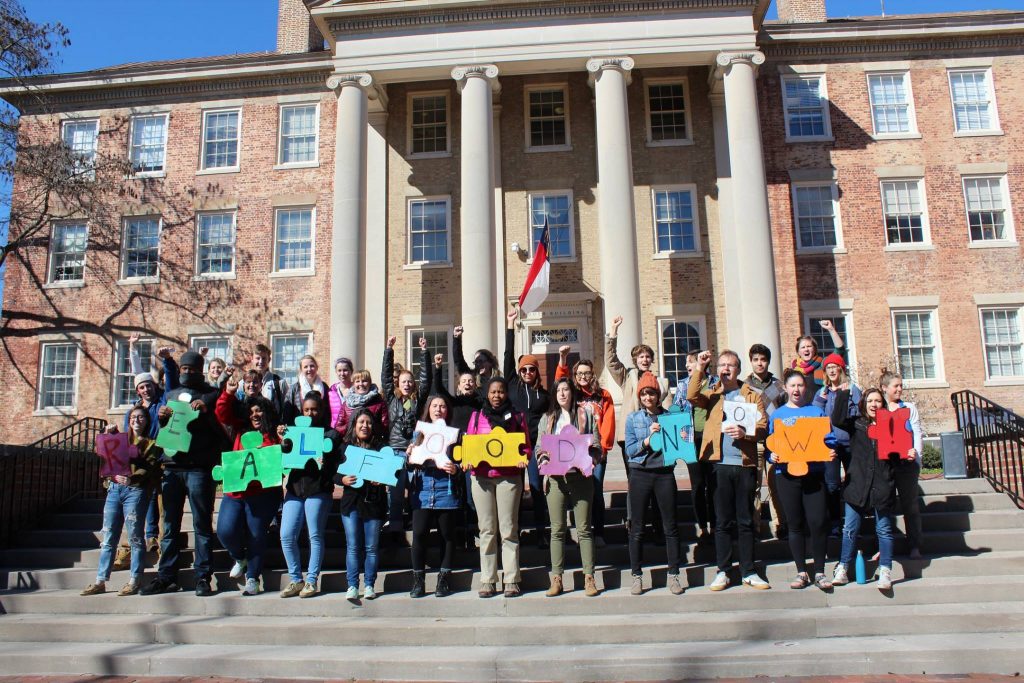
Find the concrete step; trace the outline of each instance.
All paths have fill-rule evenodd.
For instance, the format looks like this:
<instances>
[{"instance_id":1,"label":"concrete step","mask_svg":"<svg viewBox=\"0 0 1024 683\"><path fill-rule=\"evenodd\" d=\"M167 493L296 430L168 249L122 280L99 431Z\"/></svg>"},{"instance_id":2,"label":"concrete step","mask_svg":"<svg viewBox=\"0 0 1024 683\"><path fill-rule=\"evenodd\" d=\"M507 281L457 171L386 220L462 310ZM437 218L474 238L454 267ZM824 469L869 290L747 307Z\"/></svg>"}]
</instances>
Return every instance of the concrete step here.
<instances>
[{"instance_id":1,"label":"concrete step","mask_svg":"<svg viewBox=\"0 0 1024 683\"><path fill-rule=\"evenodd\" d=\"M74 674L90 673L135 676L235 676L243 670L247 676L265 678L311 678L338 677L373 680L522 681L550 680L553 660L558 662L558 679L568 681L615 680L675 680L683 678L873 674L940 674L961 672L967 660L973 673L1012 674L1018 670L1024 633L1013 631L1003 633L851 636L831 638L775 639L766 623L764 639L738 644L732 640L688 642L644 642L625 648L610 648L603 644L589 645L510 646L501 644L501 631L476 647L457 644L419 646L373 644L375 646L239 645L227 648L220 644L187 645L143 644L127 647L120 643L1 643L0 652L7 675ZM316 629L296 628L300 634Z\"/></svg>"}]
</instances>

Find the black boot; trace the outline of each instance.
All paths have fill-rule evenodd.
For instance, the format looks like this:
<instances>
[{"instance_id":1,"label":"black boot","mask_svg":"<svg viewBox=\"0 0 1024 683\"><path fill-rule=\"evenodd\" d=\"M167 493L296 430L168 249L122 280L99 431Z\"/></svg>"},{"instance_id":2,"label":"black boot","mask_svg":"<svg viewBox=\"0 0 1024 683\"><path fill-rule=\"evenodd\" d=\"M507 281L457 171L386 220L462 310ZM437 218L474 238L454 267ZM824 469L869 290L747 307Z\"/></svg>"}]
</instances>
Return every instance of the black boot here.
<instances>
[{"instance_id":1,"label":"black boot","mask_svg":"<svg viewBox=\"0 0 1024 683\"><path fill-rule=\"evenodd\" d=\"M451 594L452 592L449 582L451 571L446 569L442 569L439 571L435 593L435 597L445 597Z\"/></svg>"},{"instance_id":2,"label":"black boot","mask_svg":"<svg viewBox=\"0 0 1024 683\"><path fill-rule=\"evenodd\" d=\"M410 598L420 598L425 596L425 571L419 571L413 570L413 583L410 593Z\"/></svg>"}]
</instances>

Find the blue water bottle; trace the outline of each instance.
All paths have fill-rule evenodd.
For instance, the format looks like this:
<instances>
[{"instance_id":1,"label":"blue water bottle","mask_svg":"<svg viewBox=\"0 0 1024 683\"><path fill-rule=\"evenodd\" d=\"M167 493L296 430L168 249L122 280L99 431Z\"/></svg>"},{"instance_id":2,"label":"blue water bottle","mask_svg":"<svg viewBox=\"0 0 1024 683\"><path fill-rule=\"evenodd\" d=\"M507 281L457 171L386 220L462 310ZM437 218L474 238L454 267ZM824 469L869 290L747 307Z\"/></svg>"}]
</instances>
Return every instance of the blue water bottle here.
<instances>
[{"instance_id":1,"label":"blue water bottle","mask_svg":"<svg viewBox=\"0 0 1024 683\"><path fill-rule=\"evenodd\" d=\"M861 584L862 585L867 583L867 579L865 562L862 551L858 550L858 551L855 563L855 575L857 584Z\"/></svg>"}]
</instances>

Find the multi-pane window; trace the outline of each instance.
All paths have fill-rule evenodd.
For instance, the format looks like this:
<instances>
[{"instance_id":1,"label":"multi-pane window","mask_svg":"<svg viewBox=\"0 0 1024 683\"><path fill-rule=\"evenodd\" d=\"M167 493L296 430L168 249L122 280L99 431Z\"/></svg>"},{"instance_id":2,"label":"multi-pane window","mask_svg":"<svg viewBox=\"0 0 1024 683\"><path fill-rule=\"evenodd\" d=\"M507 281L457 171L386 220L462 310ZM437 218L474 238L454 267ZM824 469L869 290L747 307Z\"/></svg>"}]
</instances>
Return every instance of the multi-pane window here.
<instances>
[{"instance_id":1,"label":"multi-pane window","mask_svg":"<svg viewBox=\"0 0 1024 683\"><path fill-rule=\"evenodd\" d=\"M433 359L436 354L441 354L445 357L442 366L442 377L446 379L448 388L452 388L452 379L449 374L451 366L450 360L451 356L450 345L449 328L434 329L414 328L407 331L407 366L413 373L418 382L420 374L420 359L419 338L425 338L427 342L428 359L433 369Z\"/></svg>"},{"instance_id":2,"label":"multi-pane window","mask_svg":"<svg viewBox=\"0 0 1024 683\"><path fill-rule=\"evenodd\" d=\"M982 309L981 314L982 339L984 347L987 374L988 378L1024 377L1024 347L1021 330L1020 309Z\"/></svg>"},{"instance_id":3,"label":"multi-pane window","mask_svg":"<svg viewBox=\"0 0 1024 683\"><path fill-rule=\"evenodd\" d=\"M85 223L63 223L53 225L50 244L50 264L48 281L52 283L63 282L81 282L84 278L84 270L87 241L87 227Z\"/></svg>"},{"instance_id":4,"label":"multi-pane window","mask_svg":"<svg viewBox=\"0 0 1024 683\"><path fill-rule=\"evenodd\" d=\"M448 149L448 118L447 95L440 93L429 95L415 96L411 97L410 112L410 136L411 154L431 154L446 153Z\"/></svg>"},{"instance_id":5,"label":"multi-pane window","mask_svg":"<svg viewBox=\"0 0 1024 683\"><path fill-rule=\"evenodd\" d=\"M647 84L647 90L649 121L649 142L687 141L690 136L687 123L686 92L684 82L661 82Z\"/></svg>"},{"instance_id":6,"label":"multi-pane window","mask_svg":"<svg viewBox=\"0 0 1024 683\"><path fill-rule=\"evenodd\" d=\"M811 184L793 186L794 219L796 224L797 244L799 249L827 249L839 246L838 213L837 191L833 183Z\"/></svg>"},{"instance_id":7,"label":"multi-pane window","mask_svg":"<svg viewBox=\"0 0 1024 683\"><path fill-rule=\"evenodd\" d=\"M821 327L820 323L825 320L830 321L839 335L847 349L851 350L847 329L847 318L842 313L825 315L818 313L807 315L807 334L813 338L817 346L820 355L827 356L836 350L830 333Z\"/></svg>"},{"instance_id":8,"label":"multi-pane window","mask_svg":"<svg viewBox=\"0 0 1024 683\"><path fill-rule=\"evenodd\" d=\"M1004 177L963 177L965 202L971 241L995 241L1009 239L1007 214L1007 206L1004 195Z\"/></svg>"},{"instance_id":9,"label":"multi-pane window","mask_svg":"<svg viewBox=\"0 0 1024 683\"><path fill-rule=\"evenodd\" d=\"M97 149L99 126L99 120L68 120L63 123L62 132L62 140L75 157L74 168L75 173L83 173L92 176Z\"/></svg>"},{"instance_id":10,"label":"multi-pane window","mask_svg":"<svg viewBox=\"0 0 1024 683\"><path fill-rule=\"evenodd\" d=\"M280 376L289 381L298 376L301 357L310 353L311 343L311 333L296 333L292 334L276 334L271 336L272 362L272 370Z\"/></svg>"},{"instance_id":11,"label":"multi-pane window","mask_svg":"<svg viewBox=\"0 0 1024 683\"><path fill-rule=\"evenodd\" d=\"M198 215L197 238L197 274L202 275L215 275L232 273L234 269L235 229L236 213L231 212L206 213Z\"/></svg>"},{"instance_id":12,"label":"multi-pane window","mask_svg":"<svg viewBox=\"0 0 1024 683\"><path fill-rule=\"evenodd\" d=\"M889 245L919 243L926 242L925 208L921 180L899 180L895 181L882 181L881 191L887 241Z\"/></svg>"},{"instance_id":13,"label":"multi-pane window","mask_svg":"<svg viewBox=\"0 0 1024 683\"><path fill-rule=\"evenodd\" d=\"M207 369L211 360L218 359L224 360L227 365L231 365L233 361L233 357L231 353L231 344L230 337L224 336L195 336L190 339L190 348L198 353L201 348L207 348L206 361Z\"/></svg>"},{"instance_id":14,"label":"multi-pane window","mask_svg":"<svg viewBox=\"0 0 1024 683\"><path fill-rule=\"evenodd\" d=\"M279 164L311 163L317 160L318 146L319 108L317 104L283 105L280 110L280 127Z\"/></svg>"},{"instance_id":15,"label":"multi-pane window","mask_svg":"<svg viewBox=\"0 0 1024 683\"><path fill-rule=\"evenodd\" d=\"M938 355L933 311L893 312L894 335L897 359L904 378L908 380L933 380L939 378Z\"/></svg>"},{"instance_id":16,"label":"multi-pane window","mask_svg":"<svg viewBox=\"0 0 1024 683\"><path fill-rule=\"evenodd\" d=\"M73 409L75 405L78 368L78 345L73 343L42 344L40 380L38 402L38 409L56 408L61 409Z\"/></svg>"},{"instance_id":17,"label":"multi-pane window","mask_svg":"<svg viewBox=\"0 0 1024 683\"><path fill-rule=\"evenodd\" d=\"M569 139L566 96L566 88L538 89L528 90L528 146L532 148L547 147L560 147L569 145Z\"/></svg>"},{"instance_id":18,"label":"multi-pane window","mask_svg":"<svg viewBox=\"0 0 1024 683\"><path fill-rule=\"evenodd\" d=\"M955 126L956 132L973 131L991 131L998 128L989 70L965 70L949 71L949 78Z\"/></svg>"},{"instance_id":19,"label":"multi-pane window","mask_svg":"<svg viewBox=\"0 0 1024 683\"><path fill-rule=\"evenodd\" d=\"M131 364L129 345L128 340L117 340L115 348L112 407L116 408L132 406L136 401L138 396L134 384L134 375ZM141 359L146 359L151 357L153 350L153 342L149 340L136 342L135 349Z\"/></svg>"},{"instance_id":20,"label":"multi-pane window","mask_svg":"<svg viewBox=\"0 0 1024 683\"><path fill-rule=\"evenodd\" d=\"M911 99L909 75L906 71L901 73L868 74L868 91L875 134L908 134L916 131Z\"/></svg>"},{"instance_id":21,"label":"multi-pane window","mask_svg":"<svg viewBox=\"0 0 1024 683\"><path fill-rule=\"evenodd\" d=\"M140 217L125 219L122 259L122 277L126 279L154 277L158 276L159 255L160 219L155 217Z\"/></svg>"},{"instance_id":22,"label":"multi-pane window","mask_svg":"<svg viewBox=\"0 0 1024 683\"><path fill-rule=\"evenodd\" d=\"M238 157L240 122L240 111L236 110L204 111L203 122L202 169L233 168L238 166Z\"/></svg>"},{"instance_id":23,"label":"multi-pane window","mask_svg":"<svg viewBox=\"0 0 1024 683\"><path fill-rule=\"evenodd\" d=\"M698 247L695 193L687 189L666 189L653 191L656 251L662 253L688 251L695 251Z\"/></svg>"},{"instance_id":24,"label":"multi-pane window","mask_svg":"<svg viewBox=\"0 0 1024 683\"><path fill-rule=\"evenodd\" d=\"M567 194L532 194L530 198L531 208L531 256L535 253L537 244L541 238L545 224L549 229L549 259L573 258L573 221L571 196Z\"/></svg>"},{"instance_id":25,"label":"multi-pane window","mask_svg":"<svg viewBox=\"0 0 1024 683\"><path fill-rule=\"evenodd\" d=\"M135 172L140 174L159 173L165 171L165 164L168 118L167 114L153 114L132 117L131 126L130 161Z\"/></svg>"},{"instance_id":26,"label":"multi-pane window","mask_svg":"<svg viewBox=\"0 0 1024 683\"><path fill-rule=\"evenodd\" d=\"M680 380L686 377L687 373L685 361L687 354L699 351L703 349L702 323L696 320L660 320L659 329L663 363L663 374L669 381L670 388L675 388Z\"/></svg>"},{"instance_id":27,"label":"multi-pane window","mask_svg":"<svg viewBox=\"0 0 1024 683\"><path fill-rule=\"evenodd\" d=\"M825 80L823 76L784 76L782 80L783 90L783 105L787 138L793 139L804 138L822 138L830 135L830 127L827 95L825 91Z\"/></svg>"},{"instance_id":28,"label":"multi-pane window","mask_svg":"<svg viewBox=\"0 0 1024 683\"><path fill-rule=\"evenodd\" d=\"M408 206L409 238L409 263L446 263L450 262L449 249L449 200L445 198L438 199L420 199L410 200Z\"/></svg>"},{"instance_id":29,"label":"multi-pane window","mask_svg":"<svg viewBox=\"0 0 1024 683\"><path fill-rule=\"evenodd\" d=\"M280 209L276 210L275 268L276 272L313 269L313 210L309 208L296 208L294 209Z\"/></svg>"}]
</instances>

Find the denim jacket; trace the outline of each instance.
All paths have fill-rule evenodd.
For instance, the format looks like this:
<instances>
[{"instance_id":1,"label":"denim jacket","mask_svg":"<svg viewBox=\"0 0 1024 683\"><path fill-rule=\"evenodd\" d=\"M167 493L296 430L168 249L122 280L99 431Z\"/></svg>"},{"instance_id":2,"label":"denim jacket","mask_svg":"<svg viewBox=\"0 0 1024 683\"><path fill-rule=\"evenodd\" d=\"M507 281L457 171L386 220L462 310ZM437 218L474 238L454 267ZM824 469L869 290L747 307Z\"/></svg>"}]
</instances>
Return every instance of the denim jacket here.
<instances>
[{"instance_id":1,"label":"denim jacket","mask_svg":"<svg viewBox=\"0 0 1024 683\"><path fill-rule=\"evenodd\" d=\"M442 470L429 464L423 466L408 465L409 497L411 509L437 509L444 510L460 508L465 497L465 479L461 469L457 467L455 474L449 475ZM416 443L420 432L415 432L411 443Z\"/></svg>"},{"instance_id":2,"label":"denim jacket","mask_svg":"<svg viewBox=\"0 0 1024 683\"><path fill-rule=\"evenodd\" d=\"M663 454L643 445L644 440L650 435L650 426L658 421L658 416L665 412L659 405L653 415L642 408L629 414L626 419L625 434L626 453L629 467L635 469L655 469L665 467Z\"/></svg>"}]
</instances>

